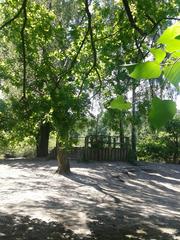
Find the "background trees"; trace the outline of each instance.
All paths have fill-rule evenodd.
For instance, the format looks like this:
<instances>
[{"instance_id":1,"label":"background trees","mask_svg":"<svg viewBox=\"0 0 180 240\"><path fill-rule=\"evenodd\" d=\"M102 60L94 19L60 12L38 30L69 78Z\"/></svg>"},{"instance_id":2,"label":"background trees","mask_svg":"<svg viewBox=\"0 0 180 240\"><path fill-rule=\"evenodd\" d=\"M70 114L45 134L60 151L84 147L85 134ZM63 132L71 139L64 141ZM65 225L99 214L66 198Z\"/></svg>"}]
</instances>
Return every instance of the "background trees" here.
<instances>
[{"instance_id":1,"label":"background trees","mask_svg":"<svg viewBox=\"0 0 180 240\"><path fill-rule=\"evenodd\" d=\"M149 111L152 128L160 127L175 115L175 106L173 102L163 100L168 94L173 99L175 90L172 84L178 89L179 75L179 37L179 24L167 31L159 38L165 28L178 19L179 6L177 1L162 1L158 3L153 0L146 2L139 0L135 2L130 0L116 1L109 0L103 1L58 1L54 0L48 1L16 1L12 0L0 3L1 20L0 35L1 39L0 56L1 89L4 97L4 101L8 106L8 115L1 109L1 114L4 119L11 119L12 123L8 123L8 130L2 123L2 130L11 135L16 132L15 136L21 135L21 141L28 136L36 142L38 157L47 156L49 135L51 131L56 131L58 143L65 152L70 148L72 132L77 129L77 125L88 117L88 110L93 99L99 95L103 105L107 110L103 118L109 128L119 133L123 143L124 133L129 133L131 124L131 143L133 151L132 159L136 160L136 146L138 129L142 128L143 122L147 124L147 116ZM117 110L109 109L111 101L116 97L123 98L124 103L118 100ZM122 108L127 101L131 101L132 110ZM159 118L159 109L164 109L164 118ZM167 112L167 108L172 109Z\"/></svg>"}]
</instances>

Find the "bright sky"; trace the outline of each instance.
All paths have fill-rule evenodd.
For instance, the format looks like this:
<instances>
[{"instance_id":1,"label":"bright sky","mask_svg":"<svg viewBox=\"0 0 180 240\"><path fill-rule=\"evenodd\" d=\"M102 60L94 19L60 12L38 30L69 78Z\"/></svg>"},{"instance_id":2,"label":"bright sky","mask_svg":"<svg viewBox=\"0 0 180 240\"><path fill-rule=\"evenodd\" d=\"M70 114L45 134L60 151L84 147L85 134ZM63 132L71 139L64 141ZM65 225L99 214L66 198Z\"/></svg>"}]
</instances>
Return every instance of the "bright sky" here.
<instances>
[{"instance_id":1,"label":"bright sky","mask_svg":"<svg viewBox=\"0 0 180 240\"><path fill-rule=\"evenodd\" d=\"M180 96L179 94L176 101L177 107L177 109L180 110Z\"/></svg>"}]
</instances>

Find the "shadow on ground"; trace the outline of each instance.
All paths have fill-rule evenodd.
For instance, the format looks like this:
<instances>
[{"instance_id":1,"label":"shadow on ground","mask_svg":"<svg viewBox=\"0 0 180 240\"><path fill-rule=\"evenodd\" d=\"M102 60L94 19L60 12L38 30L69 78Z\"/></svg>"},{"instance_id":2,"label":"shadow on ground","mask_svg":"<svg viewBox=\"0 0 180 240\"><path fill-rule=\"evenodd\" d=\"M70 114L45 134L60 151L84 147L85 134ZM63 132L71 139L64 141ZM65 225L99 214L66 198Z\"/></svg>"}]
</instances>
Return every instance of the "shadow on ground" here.
<instances>
[{"instance_id":1,"label":"shadow on ground","mask_svg":"<svg viewBox=\"0 0 180 240\"><path fill-rule=\"evenodd\" d=\"M89 224L90 229L92 230L92 234L88 236L79 236L75 234L71 230L67 229L60 223L52 221L48 223L39 219L30 219L29 216L7 215L0 213L0 239L3 240L50 240L112 240L126 240L133 239L150 240L154 239L159 240L173 240L174 238L168 233L163 233L152 225L150 227L146 224L139 226L138 223L131 226L126 226L122 228L118 228L115 220L113 221L107 217L107 219L99 219L99 222ZM109 221L109 225L107 225L107 221Z\"/></svg>"},{"instance_id":2,"label":"shadow on ground","mask_svg":"<svg viewBox=\"0 0 180 240\"><path fill-rule=\"evenodd\" d=\"M61 224L53 221L48 223L44 221L42 221L38 219L31 219L27 216L9 215L0 213L0 239L5 240L48 240L78 240L82 239L82 238L76 235L70 230L67 229ZM89 239L91 238L87 238L85 239Z\"/></svg>"},{"instance_id":3,"label":"shadow on ground","mask_svg":"<svg viewBox=\"0 0 180 240\"><path fill-rule=\"evenodd\" d=\"M29 239L35 240L48 239L53 240L60 239L73 239L121 240L125 239L158 240L180 240L180 166L176 165L167 165L151 164L140 166L131 166L127 164L118 162L110 163L96 163L88 164L72 163L72 174L67 177L54 174L56 167L56 161L31 161L27 162L23 161L0 162L0 182L1 186L0 197L0 239L12 240Z\"/></svg>"}]
</instances>

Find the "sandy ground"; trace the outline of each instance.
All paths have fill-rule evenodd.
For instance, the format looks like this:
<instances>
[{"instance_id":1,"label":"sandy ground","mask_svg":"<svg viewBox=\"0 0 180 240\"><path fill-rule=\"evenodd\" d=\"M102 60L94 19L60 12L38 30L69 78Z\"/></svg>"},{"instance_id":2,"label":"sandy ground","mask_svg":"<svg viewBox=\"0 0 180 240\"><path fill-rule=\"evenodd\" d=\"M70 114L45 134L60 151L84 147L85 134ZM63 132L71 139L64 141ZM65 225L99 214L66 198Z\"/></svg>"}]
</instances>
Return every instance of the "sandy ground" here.
<instances>
[{"instance_id":1,"label":"sandy ground","mask_svg":"<svg viewBox=\"0 0 180 240\"><path fill-rule=\"evenodd\" d=\"M65 237L61 239L96 239L102 240L135 239L147 239L180 240L180 165L166 164L142 164L139 166L132 166L125 163L118 162L106 163L80 163L72 162L71 167L72 173L67 177L54 174L58 163L55 161L16 161L0 161L0 239L60 239L60 235ZM28 235L23 236L23 232L27 232ZM37 234L36 229L40 232Z\"/></svg>"}]
</instances>

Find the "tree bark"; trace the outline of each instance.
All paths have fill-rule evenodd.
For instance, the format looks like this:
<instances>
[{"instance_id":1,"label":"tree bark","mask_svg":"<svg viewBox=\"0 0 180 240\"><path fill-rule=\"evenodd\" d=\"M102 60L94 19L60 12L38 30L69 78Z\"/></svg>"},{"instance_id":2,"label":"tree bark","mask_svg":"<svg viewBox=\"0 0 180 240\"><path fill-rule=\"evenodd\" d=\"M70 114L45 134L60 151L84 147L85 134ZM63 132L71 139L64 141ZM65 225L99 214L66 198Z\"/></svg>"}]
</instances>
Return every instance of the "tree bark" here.
<instances>
[{"instance_id":1,"label":"tree bark","mask_svg":"<svg viewBox=\"0 0 180 240\"><path fill-rule=\"evenodd\" d=\"M59 146L61 145L58 143L57 142L56 148L57 152L58 168L56 172L57 173L61 174L65 174L65 175L70 173L70 163L68 157L68 151L65 149Z\"/></svg>"},{"instance_id":2,"label":"tree bark","mask_svg":"<svg viewBox=\"0 0 180 240\"><path fill-rule=\"evenodd\" d=\"M48 123L41 124L40 129L39 127L39 131L37 135L37 157L47 157L48 155L48 146L49 142L50 128L50 123L46 122Z\"/></svg>"}]
</instances>

